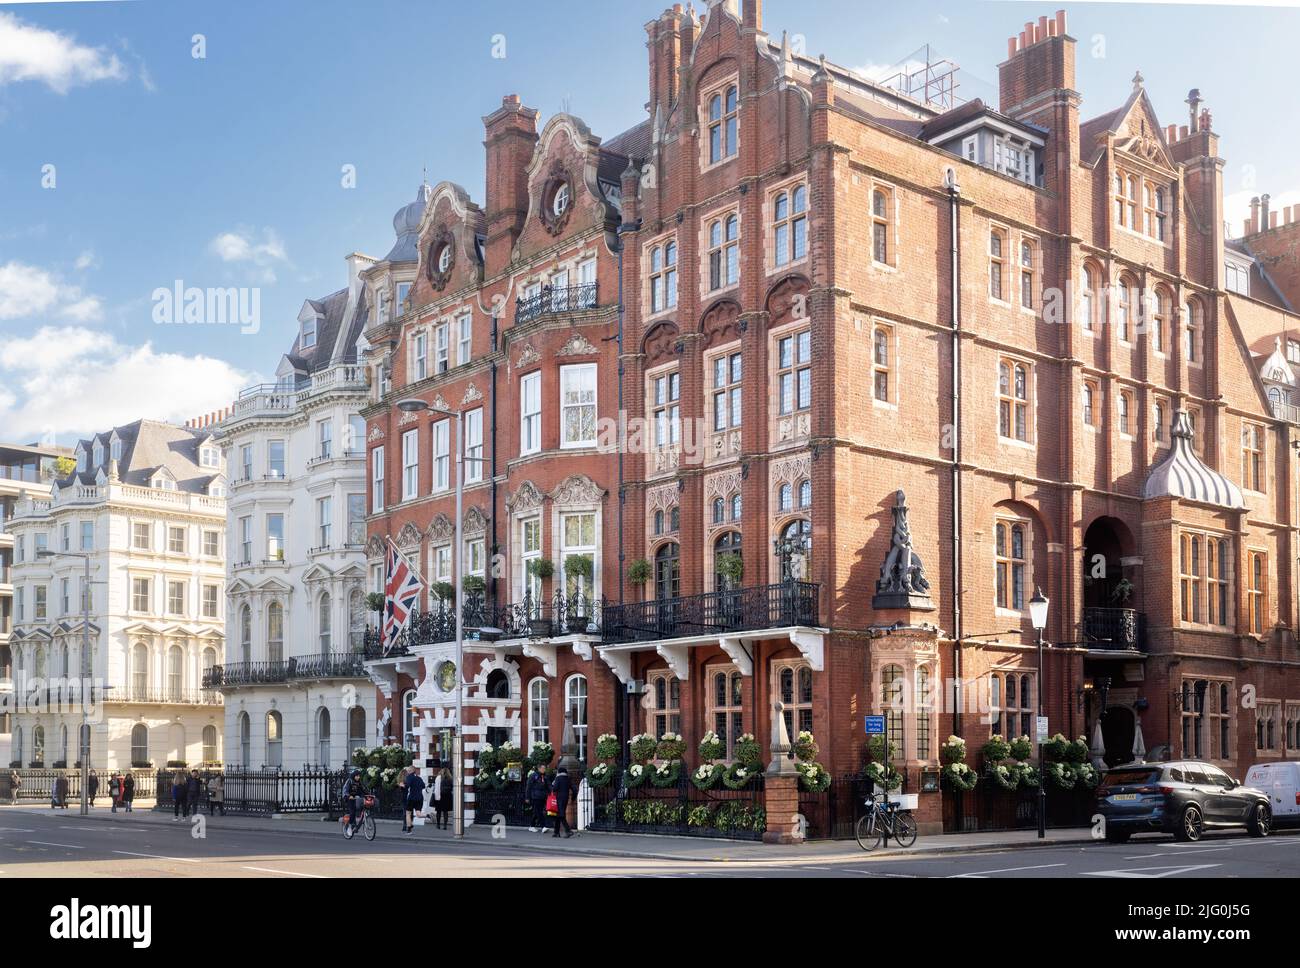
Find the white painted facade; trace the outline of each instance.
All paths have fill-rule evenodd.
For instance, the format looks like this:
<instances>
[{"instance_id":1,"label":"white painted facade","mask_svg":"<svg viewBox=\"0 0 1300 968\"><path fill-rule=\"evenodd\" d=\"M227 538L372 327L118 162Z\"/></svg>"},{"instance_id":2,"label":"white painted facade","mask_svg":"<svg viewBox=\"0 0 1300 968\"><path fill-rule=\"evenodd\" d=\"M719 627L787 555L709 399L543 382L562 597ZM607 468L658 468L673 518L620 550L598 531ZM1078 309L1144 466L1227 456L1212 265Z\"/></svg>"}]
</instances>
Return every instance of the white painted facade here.
<instances>
[{"instance_id":1,"label":"white painted facade","mask_svg":"<svg viewBox=\"0 0 1300 968\"><path fill-rule=\"evenodd\" d=\"M355 746L375 746L375 691L360 661L363 633L370 616L365 609L366 474L365 423L358 413L369 397L365 369L354 362L364 307L359 272L373 260L353 255L348 289L303 306L294 348L280 363L275 384L246 389L216 432L230 469L231 486L227 522L229 564L226 609L230 643L219 683L225 697L225 739L228 768L343 766Z\"/></svg>"},{"instance_id":2,"label":"white painted facade","mask_svg":"<svg viewBox=\"0 0 1300 968\"><path fill-rule=\"evenodd\" d=\"M145 760L158 768L180 759L191 765L221 760L221 696L202 689L203 669L222 661L225 612L220 607L225 580L225 500L220 483L206 493L124 484L109 462L89 469L98 475L98 483L70 482L45 499L28 497L18 504L8 527L13 538L14 633L12 637L14 680L21 708L14 718L11 759L39 763L76 762L80 707L29 706L22 701L27 688L80 674L83 649L84 560L61 552L90 556L90 672L104 698L92 714L91 767L122 770ZM59 556L38 558L40 546Z\"/></svg>"}]
</instances>

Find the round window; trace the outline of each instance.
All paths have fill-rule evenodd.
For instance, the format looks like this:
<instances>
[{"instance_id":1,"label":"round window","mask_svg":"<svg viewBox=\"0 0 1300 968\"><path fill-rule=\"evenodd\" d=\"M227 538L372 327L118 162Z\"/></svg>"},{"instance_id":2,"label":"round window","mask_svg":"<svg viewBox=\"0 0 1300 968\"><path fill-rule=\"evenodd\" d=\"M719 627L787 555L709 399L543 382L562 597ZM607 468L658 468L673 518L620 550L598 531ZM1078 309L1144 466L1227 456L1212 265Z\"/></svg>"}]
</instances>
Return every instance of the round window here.
<instances>
[{"instance_id":1,"label":"round window","mask_svg":"<svg viewBox=\"0 0 1300 968\"><path fill-rule=\"evenodd\" d=\"M441 248L438 255L437 263L439 272L445 273L450 269L452 261L452 248L450 243L446 243Z\"/></svg>"},{"instance_id":2,"label":"round window","mask_svg":"<svg viewBox=\"0 0 1300 968\"><path fill-rule=\"evenodd\" d=\"M568 184L563 182L559 184L554 193L552 204L552 208L553 214L557 217L562 216L567 210L571 200L571 192Z\"/></svg>"}]
</instances>

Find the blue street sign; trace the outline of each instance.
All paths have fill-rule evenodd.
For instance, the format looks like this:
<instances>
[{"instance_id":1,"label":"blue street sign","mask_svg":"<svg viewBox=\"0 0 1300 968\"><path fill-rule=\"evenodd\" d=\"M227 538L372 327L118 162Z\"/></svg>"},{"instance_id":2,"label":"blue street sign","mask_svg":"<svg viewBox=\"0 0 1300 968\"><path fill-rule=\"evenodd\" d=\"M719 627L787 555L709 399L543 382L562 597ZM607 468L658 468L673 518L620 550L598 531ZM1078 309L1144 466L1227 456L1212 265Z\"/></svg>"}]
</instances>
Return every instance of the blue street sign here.
<instances>
[{"instance_id":1,"label":"blue street sign","mask_svg":"<svg viewBox=\"0 0 1300 968\"><path fill-rule=\"evenodd\" d=\"M864 716L865 730L867 735L882 735L886 733L885 716Z\"/></svg>"}]
</instances>

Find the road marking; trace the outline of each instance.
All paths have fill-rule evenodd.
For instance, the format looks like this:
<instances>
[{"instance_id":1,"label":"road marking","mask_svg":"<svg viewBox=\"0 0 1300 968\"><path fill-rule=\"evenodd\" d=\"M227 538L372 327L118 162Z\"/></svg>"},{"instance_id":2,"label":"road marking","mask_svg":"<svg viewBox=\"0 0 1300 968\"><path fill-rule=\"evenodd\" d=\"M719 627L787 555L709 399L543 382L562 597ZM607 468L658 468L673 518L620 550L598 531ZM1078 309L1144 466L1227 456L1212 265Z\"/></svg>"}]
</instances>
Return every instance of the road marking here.
<instances>
[{"instance_id":1,"label":"road marking","mask_svg":"<svg viewBox=\"0 0 1300 968\"><path fill-rule=\"evenodd\" d=\"M60 829L79 831L100 832L100 828L91 828L61 825L60 824Z\"/></svg>"},{"instance_id":2,"label":"road marking","mask_svg":"<svg viewBox=\"0 0 1300 968\"><path fill-rule=\"evenodd\" d=\"M1160 866L1132 869L1121 869L1105 871L1097 871L1079 872L1087 876L1126 878L1162 878L1187 873L1206 870L1222 866L1218 864L1202 864L1204 865L1166 866ZM1149 872L1163 871L1163 873L1149 873Z\"/></svg>"},{"instance_id":3,"label":"road marking","mask_svg":"<svg viewBox=\"0 0 1300 968\"><path fill-rule=\"evenodd\" d=\"M1186 849L1178 852L1185 854L1194 854L1214 852L1221 852L1233 849L1229 847L1219 847L1217 848L1195 849ZM1163 852L1155 854L1141 855L1133 857L1124 857L1125 860L1154 858L1157 857L1169 857L1168 853Z\"/></svg>"},{"instance_id":4,"label":"road marking","mask_svg":"<svg viewBox=\"0 0 1300 968\"><path fill-rule=\"evenodd\" d=\"M1038 865L991 870L987 871L973 872L956 875L949 875L950 878L973 878L982 877L991 874L1062 867L1066 866L1065 863Z\"/></svg>"},{"instance_id":5,"label":"road marking","mask_svg":"<svg viewBox=\"0 0 1300 968\"><path fill-rule=\"evenodd\" d=\"M132 852L128 851L114 850L113 853L122 855L166 860L176 862L200 863L199 859L189 858L181 858L162 855Z\"/></svg>"},{"instance_id":6,"label":"road marking","mask_svg":"<svg viewBox=\"0 0 1300 968\"><path fill-rule=\"evenodd\" d=\"M85 849L84 846L50 842L34 841L30 840L26 843L72 849Z\"/></svg>"},{"instance_id":7,"label":"road marking","mask_svg":"<svg viewBox=\"0 0 1300 968\"><path fill-rule=\"evenodd\" d=\"M35 832L35 829L19 828L14 828L0 827L0 832L21 832L25 833L30 832Z\"/></svg>"},{"instance_id":8,"label":"road marking","mask_svg":"<svg viewBox=\"0 0 1300 968\"><path fill-rule=\"evenodd\" d=\"M268 873L311 878L326 879L326 875L321 875L289 871L259 867L248 866L244 866L243 869Z\"/></svg>"}]
</instances>

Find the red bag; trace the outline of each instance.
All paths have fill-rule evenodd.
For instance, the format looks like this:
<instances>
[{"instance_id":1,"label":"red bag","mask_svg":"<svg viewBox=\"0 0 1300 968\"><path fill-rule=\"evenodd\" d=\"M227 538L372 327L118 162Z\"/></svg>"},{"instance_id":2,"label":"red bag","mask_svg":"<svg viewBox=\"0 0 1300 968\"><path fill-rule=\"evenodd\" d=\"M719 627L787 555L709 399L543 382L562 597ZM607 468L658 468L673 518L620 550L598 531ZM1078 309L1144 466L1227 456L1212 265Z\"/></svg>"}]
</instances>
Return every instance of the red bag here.
<instances>
[{"instance_id":1,"label":"red bag","mask_svg":"<svg viewBox=\"0 0 1300 968\"><path fill-rule=\"evenodd\" d=\"M550 792L546 802L546 811L548 816L556 816L558 813L558 800L555 792Z\"/></svg>"}]
</instances>

